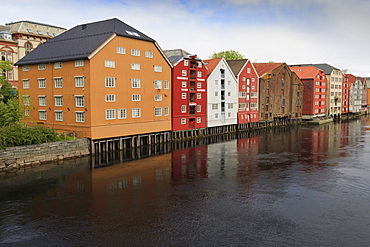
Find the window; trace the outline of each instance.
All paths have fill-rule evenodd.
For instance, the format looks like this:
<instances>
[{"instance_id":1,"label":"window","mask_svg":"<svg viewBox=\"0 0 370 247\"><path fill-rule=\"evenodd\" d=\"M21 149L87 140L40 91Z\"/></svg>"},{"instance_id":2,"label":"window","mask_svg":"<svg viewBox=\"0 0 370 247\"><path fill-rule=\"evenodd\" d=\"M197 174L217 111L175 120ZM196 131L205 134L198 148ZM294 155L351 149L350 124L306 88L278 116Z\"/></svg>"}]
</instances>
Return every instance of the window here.
<instances>
[{"instance_id":1,"label":"window","mask_svg":"<svg viewBox=\"0 0 370 247\"><path fill-rule=\"evenodd\" d=\"M228 117L231 117L231 112L228 112Z\"/></svg>"},{"instance_id":2,"label":"window","mask_svg":"<svg viewBox=\"0 0 370 247\"><path fill-rule=\"evenodd\" d=\"M187 76L187 70L182 70L182 76Z\"/></svg>"},{"instance_id":3,"label":"window","mask_svg":"<svg viewBox=\"0 0 370 247\"><path fill-rule=\"evenodd\" d=\"M107 94L105 97L105 101L108 102L115 102L116 100L116 95L112 94Z\"/></svg>"},{"instance_id":4,"label":"window","mask_svg":"<svg viewBox=\"0 0 370 247\"><path fill-rule=\"evenodd\" d=\"M202 62L199 61L198 64L198 68L202 68Z\"/></svg>"},{"instance_id":5,"label":"window","mask_svg":"<svg viewBox=\"0 0 370 247\"><path fill-rule=\"evenodd\" d=\"M105 60L105 67L110 68L115 68L115 61L109 60Z\"/></svg>"},{"instance_id":6,"label":"window","mask_svg":"<svg viewBox=\"0 0 370 247\"><path fill-rule=\"evenodd\" d=\"M186 124L186 118L181 118L181 124Z\"/></svg>"},{"instance_id":7,"label":"window","mask_svg":"<svg viewBox=\"0 0 370 247\"><path fill-rule=\"evenodd\" d=\"M162 72L162 66L154 66L154 71L157 72Z\"/></svg>"},{"instance_id":8,"label":"window","mask_svg":"<svg viewBox=\"0 0 370 247\"><path fill-rule=\"evenodd\" d=\"M39 120L47 120L47 118L46 111L44 110L39 110Z\"/></svg>"},{"instance_id":9,"label":"window","mask_svg":"<svg viewBox=\"0 0 370 247\"><path fill-rule=\"evenodd\" d=\"M131 55L136 56L140 56L140 50L136 49L131 49Z\"/></svg>"},{"instance_id":10,"label":"window","mask_svg":"<svg viewBox=\"0 0 370 247\"><path fill-rule=\"evenodd\" d=\"M252 78L252 82L255 82L255 78Z\"/></svg>"},{"instance_id":11,"label":"window","mask_svg":"<svg viewBox=\"0 0 370 247\"><path fill-rule=\"evenodd\" d=\"M164 89L169 89L169 81L165 80L164 83Z\"/></svg>"},{"instance_id":12,"label":"window","mask_svg":"<svg viewBox=\"0 0 370 247\"><path fill-rule=\"evenodd\" d=\"M257 92L251 92L251 98L257 98Z\"/></svg>"},{"instance_id":13,"label":"window","mask_svg":"<svg viewBox=\"0 0 370 247\"><path fill-rule=\"evenodd\" d=\"M241 98L245 98L246 96L246 92L241 91L240 93L239 91L239 97Z\"/></svg>"},{"instance_id":14,"label":"window","mask_svg":"<svg viewBox=\"0 0 370 247\"><path fill-rule=\"evenodd\" d=\"M133 108L132 111L132 118L139 118L141 115L141 109L139 108Z\"/></svg>"},{"instance_id":15,"label":"window","mask_svg":"<svg viewBox=\"0 0 370 247\"><path fill-rule=\"evenodd\" d=\"M164 107L164 115L167 116L169 115L169 107Z\"/></svg>"},{"instance_id":16,"label":"window","mask_svg":"<svg viewBox=\"0 0 370 247\"><path fill-rule=\"evenodd\" d=\"M84 122L85 120L84 112L75 112L76 116L76 122Z\"/></svg>"},{"instance_id":17,"label":"window","mask_svg":"<svg viewBox=\"0 0 370 247\"><path fill-rule=\"evenodd\" d=\"M131 69L134 70L140 70L140 64L136 63L132 63L131 65Z\"/></svg>"},{"instance_id":18,"label":"window","mask_svg":"<svg viewBox=\"0 0 370 247\"><path fill-rule=\"evenodd\" d=\"M126 109L118 109L118 119L126 119Z\"/></svg>"},{"instance_id":19,"label":"window","mask_svg":"<svg viewBox=\"0 0 370 247\"><path fill-rule=\"evenodd\" d=\"M155 107L154 112L155 116L162 116L162 108L160 107Z\"/></svg>"},{"instance_id":20,"label":"window","mask_svg":"<svg viewBox=\"0 0 370 247\"><path fill-rule=\"evenodd\" d=\"M162 89L162 81L160 80L155 80L154 83L154 89Z\"/></svg>"},{"instance_id":21,"label":"window","mask_svg":"<svg viewBox=\"0 0 370 247\"><path fill-rule=\"evenodd\" d=\"M63 111L55 111L55 121L63 121Z\"/></svg>"},{"instance_id":22,"label":"window","mask_svg":"<svg viewBox=\"0 0 370 247\"><path fill-rule=\"evenodd\" d=\"M109 120L116 119L116 110L114 109L106 109L106 120Z\"/></svg>"},{"instance_id":23,"label":"window","mask_svg":"<svg viewBox=\"0 0 370 247\"><path fill-rule=\"evenodd\" d=\"M23 66L22 67L22 71L29 71L29 65L25 65Z\"/></svg>"},{"instance_id":24,"label":"window","mask_svg":"<svg viewBox=\"0 0 370 247\"><path fill-rule=\"evenodd\" d=\"M26 43L25 46L25 55L29 54L32 50L32 45L30 43Z\"/></svg>"},{"instance_id":25,"label":"window","mask_svg":"<svg viewBox=\"0 0 370 247\"><path fill-rule=\"evenodd\" d=\"M22 81L23 89L29 89L30 87L30 80L28 79L23 79Z\"/></svg>"},{"instance_id":26,"label":"window","mask_svg":"<svg viewBox=\"0 0 370 247\"><path fill-rule=\"evenodd\" d=\"M233 103L228 103L228 109L233 109Z\"/></svg>"},{"instance_id":27,"label":"window","mask_svg":"<svg viewBox=\"0 0 370 247\"><path fill-rule=\"evenodd\" d=\"M46 68L46 64L38 64L38 70L45 70Z\"/></svg>"},{"instance_id":28,"label":"window","mask_svg":"<svg viewBox=\"0 0 370 247\"><path fill-rule=\"evenodd\" d=\"M141 99L140 94L133 94L132 97L132 101L140 101Z\"/></svg>"},{"instance_id":29,"label":"window","mask_svg":"<svg viewBox=\"0 0 370 247\"><path fill-rule=\"evenodd\" d=\"M24 112L24 116L30 116L30 111L27 109L25 109Z\"/></svg>"},{"instance_id":30,"label":"window","mask_svg":"<svg viewBox=\"0 0 370 247\"><path fill-rule=\"evenodd\" d=\"M231 92L228 92L228 96L231 96Z\"/></svg>"},{"instance_id":31,"label":"window","mask_svg":"<svg viewBox=\"0 0 370 247\"><path fill-rule=\"evenodd\" d=\"M131 79L132 84L132 88L140 88L140 79L133 79L135 78Z\"/></svg>"},{"instance_id":32,"label":"window","mask_svg":"<svg viewBox=\"0 0 370 247\"><path fill-rule=\"evenodd\" d=\"M39 106L46 106L46 96L38 96L39 104Z\"/></svg>"},{"instance_id":33,"label":"window","mask_svg":"<svg viewBox=\"0 0 370 247\"><path fill-rule=\"evenodd\" d=\"M181 107L181 111L182 113L186 113L186 105L182 105Z\"/></svg>"},{"instance_id":34,"label":"window","mask_svg":"<svg viewBox=\"0 0 370 247\"><path fill-rule=\"evenodd\" d=\"M257 103L251 103L250 106L251 104L251 108L257 108Z\"/></svg>"},{"instance_id":35,"label":"window","mask_svg":"<svg viewBox=\"0 0 370 247\"><path fill-rule=\"evenodd\" d=\"M201 99L201 93L197 93L197 99Z\"/></svg>"},{"instance_id":36,"label":"window","mask_svg":"<svg viewBox=\"0 0 370 247\"><path fill-rule=\"evenodd\" d=\"M215 96L218 96L218 91L215 91Z\"/></svg>"},{"instance_id":37,"label":"window","mask_svg":"<svg viewBox=\"0 0 370 247\"><path fill-rule=\"evenodd\" d=\"M54 96L55 107L56 106L63 106L63 96Z\"/></svg>"},{"instance_id":38,"label":"window","mask_svg":"<svg viewBox=\"0 0 370 247\"><path fill-rule=\"evenodd\" d=\"M197 123L201 123L201 118L199 117L197 117L196 121Z\"/></svg>"},{"instance_id":39,"label":"window","mask_svg":"<svg viewBox=\"0 0 370 247\"><path fill-rule=\"evenodd\" d=\"M197 105L197 112L201 112L201 105Z\"/></svg>"},{"instance_id":40,"label":"window","mask_svg":"<svg viewBox=\"0 0 370 247\"><path fill-rule=\"evenodd\" d=\"M76 107L84 107L84 96L75 96L75 101Z\"/></svg>"},{"instance_id":41,"label":"window","mask_svg":"<svg viewBox=\"0 0 370 247\"><path fill-rule=\"evenodd\" d=\"M109 87L111 88L115 87L116 78L112 77L105 77L105 87Z\"/></svg>"},{"instance_id":42,"label":"window","mask_svg":"<svg viewBox=\"0 0 370 247\"><path fill-rule=\"evenodd\" d=\"M84 76L76 76L74 77L75 81L75 87L84 87Z\"/></svg>"},{"instance_id":43,"label":"window","mask_svg":"<svg viewBox=\"0 0 370 247\"><path fill-rule=\"evenodd\" d=\"M182 93L182 97L180 98L185 99L186 99L186 93Z\"/></svg>"},{"instance_id":44,"label":"window","mask_svg":"<svg viewBox=\"0 0 370 247\"><path fill-rule=\"evenodd\" d=\"M58 69L62 68L62 62L55 62L54 65L54 69Z\"/></svg>"},{"instance_id":45,"label":"window","mask_svg":"<svg viewBox=\"0 0 370 247\"><path fill-rule=\"evenodd\" d=\"M61 77L57 78L54 78L54 87L57 88L62 88L63 86L63 82Z\"/></svg>"},{"instance_id":46,"label":"window","mask_svg":"<svg viewBox=\"0 0 370 247\"><path fill-rule=\"evenodd\" d=\"M197 82L197 88L202 88L202 83L201 82Z\"/></svg>"},{"instance_id":47,"label":"window","mask_svg":"<svg viewBox=\"0 0 370 247\"><path fill-rule=\"evenodd\" d=\"M162 101L162 95L154 95L154 100L157 101Z\"/></svg>"},{"instance_id":48,"label":"window","mask_svg":"<svg viewBox=\"0 0 370 247\"><path fill-rule=\"evenodd\" d=\"M186 81L182 81L182 87L185 88L187 87L187 82Z\"/></svg>"},{"instance_id":49,"label":"window","mask_svg":"<svg viewBox=\"0 0 370 247\"><path fill-rule=\"evenodd\" d=\"M125 48L123 47L116 47L116 53L119 54L125 54Z\"/></svg>"},{"instance_id":50,"label":"window","mask_svg":"<svg viewBox=\"0 0 370 247\"><path fill-rule=\"evenodd\" d=\"M75 67L83 67L84 65L84 60L75 60Z\"/></svg>"},{"instance_id":51,"label":"window","mask_svg":"<svg viewBox=\"0 0 370 247\"><path fill-rule=\"evenodd\" d=\"M43 33L41 31L37 30L37 33L41 35L43 35Z\"/></svg>"},{"instance_id":52,"label":"window","mask_svg":"<svg viewBox=\"0 0 370 247\"><path fill-rule=\"evenodd\" d=\"M202 77L202 72L200 71L197 72L197 77Z\"/></svg>"},{"instance_id":53,"label":"window","mask_svg":"<svg viewBox=\"0 0 370 247\"><path fill-rule=\"evenodd\" d=\"M188 66L188 60L184 60L184 66Z\"/></svg>"},{"instance_id":54,"label":"window","mask_svg":"<svg viewBox=\"0 0 370 247\"><path fill-rule=\"evenodd\" d=\"M251 73L251 68L247 68L247 73Z\"/></svg>"},{"instance_id":55,"label":"window","mask_svg":"<svg viewBox=\"0 0 370 247\"><path fill-rule=\"evenodd\" d=\"M30 104L30 96L28 95L24 95L23 98L23 104L27 106L31 105Z\"/></svg>"},{"instance_id":56,"label":"window","mask_svg":"<svg viewBox=\"0 0 370 247\"><path fill-rule=\"evenodd\" d=\"M218 80L215 80L215 85L218 85Z\"/></svg>"},{"instance_id":57,"label":"window","mask_svg":"<svg viewBox=\"0 0 370 247\"><path fill-rule=\"evenodd\" d=\"M219 114L217 112L214 116L215 119L218 119Z\"/></svg>"},{"instance_id":58,"label":"window","mask_svg":"<svg viewBox=\"0 0 370 247\"><path fill-rule=\"evenodd\" d=\"M41 78L39 79L38 80L38 87L41 88L46 88L46 79L45 78Z\"/></svg>"},{"instance_id":59,"label":"window","mask_svg":"<svg viewBox=\"0 0 370 247\"><path fill-rule=\"evenodd\" d=\"M212 104L212 110L218 110L218 104Z\"/></svg>"},{"instance_id":60,"label":"window","mask_svg":"<svg viewBox=\"0 0 370 247\"><path fill-rule=\"evenodd\" d=\"M245 109L246 108L246 104L244 103L239 103L239 109Z\"/></svg>"},{"instance_id":61,"label":"window","mask_svg":"<svg viewBox=\"0 0 370 247\"><path fill-rule=\"evenodd\" d=\"M153 52L149 51L146 51L145 53L145 57L149 58L153 58Z\"/></svg>"}]
</instances>

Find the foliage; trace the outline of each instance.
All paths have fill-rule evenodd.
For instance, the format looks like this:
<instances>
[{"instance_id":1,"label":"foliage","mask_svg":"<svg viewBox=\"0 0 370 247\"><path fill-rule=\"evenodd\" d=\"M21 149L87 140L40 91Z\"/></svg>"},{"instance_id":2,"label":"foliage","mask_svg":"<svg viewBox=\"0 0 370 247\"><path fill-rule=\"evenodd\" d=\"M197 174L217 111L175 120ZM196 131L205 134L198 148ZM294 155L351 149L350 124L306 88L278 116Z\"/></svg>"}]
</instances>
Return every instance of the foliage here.
<instances>
[{"instance_id":1,"label":"foliage","mask_svg":"<svg viewBox=\"0 0 370 247\"><path fill-rule=\"evenodd\" d=\"M12 85L6 80L6 76L2 75L4 74L2 73L0 77L0 86L1 84L0 93L0 101L6 103L12 98L18 98L18 94L16 89L12 88ZM11 70L11 63L8 61L0 61L0 71L3 72L5 72Z\"/></svg>"},{"instance_id":2,"label":"foliage","mask_svg":"<svg viewBox=\"0 0 370 247\"><path fill-rule=\"evenodd\" d=\"M0 128L0 149L3 148L15 146L19 146L37 144L58 141L76 139L68 136L64 134L59 134L52 129L41 125L31 126L26 125L19 123L14 124L6 126Z\"/></svg>"},{"instance_id":3,"label":"foliage","mask_svg":"<svg viewBox=\"0 0 370 247\"><path fill-rule=\"evenodd\" d=\"M245 59L244 55L240 54L238 51L232 50L227 50L229 51L215 52L210 56L211 59L218 58L223 58L227 60L228 60Z\"/></svg>"},{"instance_id":4,"label":"foliage","mask_svg":"<svg viewBox=\"0 0 370 247\"><path fill-rule=\"evenodd\" d=\"M0 101L0 127L6 126L17 123L23 118L22 109L17 98L10 98L7 102L7 103Z\"/></svg>"}]
</instances>

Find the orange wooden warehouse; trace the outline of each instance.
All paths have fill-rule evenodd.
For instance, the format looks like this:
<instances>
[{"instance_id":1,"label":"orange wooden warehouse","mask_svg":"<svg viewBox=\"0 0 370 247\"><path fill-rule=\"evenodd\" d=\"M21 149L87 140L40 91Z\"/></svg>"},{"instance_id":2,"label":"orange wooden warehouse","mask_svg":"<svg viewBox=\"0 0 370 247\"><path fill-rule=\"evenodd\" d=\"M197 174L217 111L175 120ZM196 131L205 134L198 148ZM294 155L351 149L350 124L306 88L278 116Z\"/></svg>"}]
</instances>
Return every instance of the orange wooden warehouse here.
<instances>
[{"instance_id":1,"label":"orange wooden warehouse","mask_svg":"<svg viewBox=\"0 0 370 247\"><path fill-rule=\"evenodd\" d=\"M76 133L77 137L86 137L92 140L150 133L161 133L171 131L171 65L155 40L117 19L110 19L97 22L79 25L46 42L15 64L20 66L19 71L22 81L19 86L20 94L26 104L30 104L34 110L24 112L34 122L40 123L58 130L63 130Z\"/></svg>"}]
</instances>

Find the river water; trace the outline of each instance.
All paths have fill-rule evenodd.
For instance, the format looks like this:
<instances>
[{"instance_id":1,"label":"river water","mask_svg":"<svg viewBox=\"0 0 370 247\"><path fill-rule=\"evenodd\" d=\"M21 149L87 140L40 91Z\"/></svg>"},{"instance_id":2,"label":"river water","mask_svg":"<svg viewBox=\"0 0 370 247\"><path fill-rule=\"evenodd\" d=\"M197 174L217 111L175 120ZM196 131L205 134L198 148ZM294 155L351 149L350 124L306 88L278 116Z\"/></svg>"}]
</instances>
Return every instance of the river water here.
<instances>
[{"instance_id":1,"label":"river water","mask_svg":"<svg viewBox=\"0 0 370 247\"><path fill-rule=\"evenodd\" d=\"M105 166L94 158L87 157L66 161L62 164L37 167L0 177L0 246L370 246L370 119L364 118L347 122L326 124L322 126L300 126L264 131L235 139L231 138L193 147L179 148L171 152L117 163L107 162Z\"/></svg>"}]
</instances>

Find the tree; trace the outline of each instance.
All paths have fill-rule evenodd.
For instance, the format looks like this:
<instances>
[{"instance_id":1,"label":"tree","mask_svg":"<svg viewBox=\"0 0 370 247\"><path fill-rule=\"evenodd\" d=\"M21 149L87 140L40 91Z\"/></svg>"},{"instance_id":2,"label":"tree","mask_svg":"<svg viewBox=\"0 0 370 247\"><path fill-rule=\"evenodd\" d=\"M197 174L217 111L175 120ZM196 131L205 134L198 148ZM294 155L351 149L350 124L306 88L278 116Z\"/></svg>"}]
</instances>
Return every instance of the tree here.
<instances>
[{"instance_id":1,"label":"tree","mask_svg":"<svg viewBox=\"0 0 370 247\"><path fill-rule=\"evenodd\" d=\"M6 103L12 98L18 98L18 94L16 89L14 89L10 83L6 80L6 72L10 70L11 70L11 63L8 61L0 61L0 70L2 73L0 77L0 87L1 85L0 92L0 101Z\"/></svg>"},{"instance_id":2,"label":"tree","mask_svg":"<svg viewBox=\"0 0 370 247\"><path fill-rule=\"evenodd\" d=\"M17 98L13 97L7 101L7 103L2 102L4 101L0 101L0 128L4 126L8 126L19 122L23 119L23 112L21 106L20 106Z\"/></svg>"},{"instance_id":3,"label":"tree","mask_svg":"<svg viewBox=\"0 0 370 247\"><path fill-rule=\"evenodd\" d=\"M245 59L244 55L240 54L238 51L232 50L227 50L229 51L215 52L210 56L211 59L218 58L223 58L227 60L228 60Z\"/></svg>"}]
</instances>

